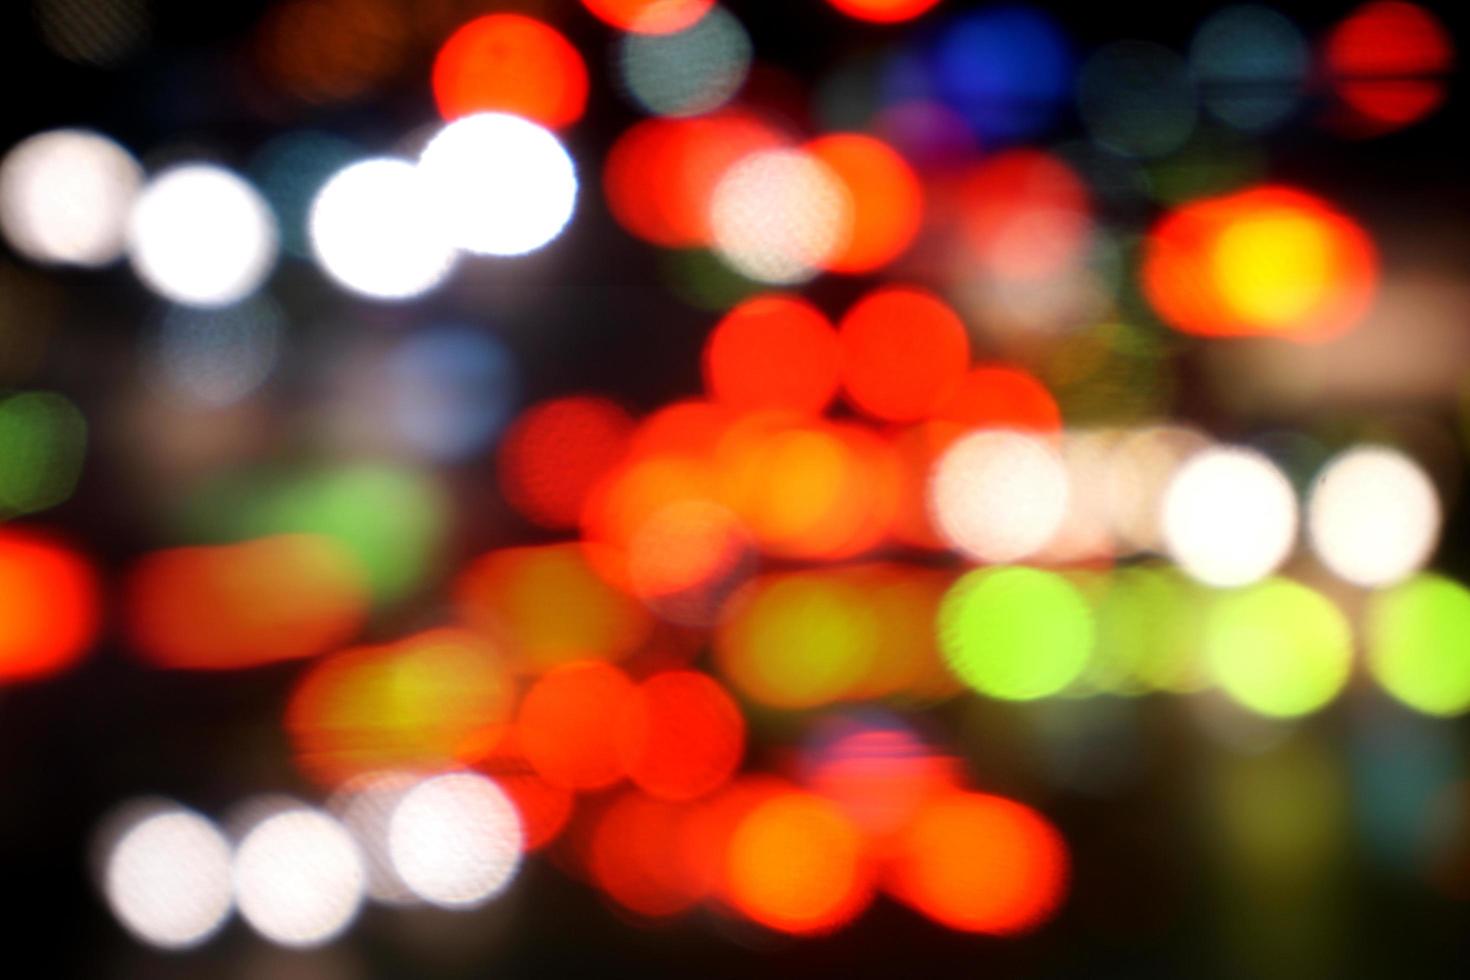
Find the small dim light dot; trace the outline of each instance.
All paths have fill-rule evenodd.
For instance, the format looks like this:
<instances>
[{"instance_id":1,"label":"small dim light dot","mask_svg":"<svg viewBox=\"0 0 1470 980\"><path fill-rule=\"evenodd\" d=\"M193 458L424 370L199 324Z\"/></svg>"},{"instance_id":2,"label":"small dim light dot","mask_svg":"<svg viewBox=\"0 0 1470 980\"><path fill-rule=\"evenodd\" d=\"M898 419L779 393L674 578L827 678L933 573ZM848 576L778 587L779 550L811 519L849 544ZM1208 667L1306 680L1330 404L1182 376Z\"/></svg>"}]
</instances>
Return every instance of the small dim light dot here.
<instances>
[{"instance_id":1,"label":"small dim light dot","mask_svg":"<svg viewBox=\"0 0 1470 980\"><path fill-rule=\"evenodd\" d=\"M1206 584L1221 587L1245 585L1270 575L1286 558L1293 546L1297 529L1297 505L1293 489L1281 471L1263 455L1246 449L1222 448L1200 451L1176 472L1164 495L1163 532L1167 551L1189 575Z\"/></svg>"},{"instance_id":2,"label":"small dim light dot","mask_svg":"<svg viewBox=\"0 0 1470 980\"><path fill-rule=\"evenodd\" d=\"M263 937L279 945L304 948L322 945L340 935L355 919L365 894L366 876L360 852L345 828L336 819L321 811L301 807L284 809L267 817L252 828L241 841L234 855L234 878L237 901L243 919Z\"/></svg>"},{"instance_id":3,"label":"small dim light dot","mask_svg":"<svg viewBox=\"0 0 1470 980\"><path fill-rule=\"evenodd\" d=\"M516 13L496 13L477 18L460 27L440 48L433 67L432 86L441 115L448 121L479 112L509 112L557 130L568 126L582 117L588 94L588 75L582 57L566 38L547 23Z\"/></svg>"},{"instance_id":4,"label":"small dim light dot","mask_svg":"<svg viewBox=\"0 0 1470 980\"><path fill-rule=\"evenodd\" d=\"M941 604L936 625L940 649L952 671L967 685L986 695L1007 700L1031 700L1059 693L1082 674L1092 653L1095 633L1091 608L1078 590L1059 575L1030 568L1014 567L976 570L958 580Z\"/></svg>"},{"instance_id":5,"label":"small dim light dot","mask_svg":"<svg viewBox=\"0 0 1470 980\"><path fill-rule=\"evenodd\" d=\"M141 941L165 949L185 949L204 943L219 930L233 907L230 845L212 821L196 813L170 804L141 807L108 845L102 886L109 906L120 922Z\"/></svg>"},{"instance_id":6,"label":"small dim light dot","mask_svg":"<svg viewBox=\"0 0 1470 980\"><path fill-rule=\"evenodd\" d=\"M1316 711L1333 699L1347 682L1352 656L1352 637L1346 618L1330 600L1304 585L1277 578L1216 598L1204 624L1204 654L1212 675L1229 696L1251 710L1270 717L1296 717Z\"/></svg>"},{"instance_id":7,"label":"small dim light dot","mask_svg":"<svg viewBox=\"0 0 1470 980\"><path fill-rule=\"evenodd\" d=\"M1441 576L1424 573L1370 598L1366 624L1368 664L1378 682L1397 700L1425 714L1440 716L1456 715L1470 709L1470 593L1463 585Z\"/></svg>"},{"instance_id":8,"label":"small dim light dot","mask_svg":"<svg viewBox=\"0 0 1470 980\"><path fill-rule=\"evenodd\" d=\"M474 773L452 773L428 779L408 791L393 809L388 828L388 852L395 872L414 893L429 903L449 908L472 908L489 901L507 888L519 868L523 847L523 835L519 815L512 801L494 781Z\"/></svg>"}]
</instances>

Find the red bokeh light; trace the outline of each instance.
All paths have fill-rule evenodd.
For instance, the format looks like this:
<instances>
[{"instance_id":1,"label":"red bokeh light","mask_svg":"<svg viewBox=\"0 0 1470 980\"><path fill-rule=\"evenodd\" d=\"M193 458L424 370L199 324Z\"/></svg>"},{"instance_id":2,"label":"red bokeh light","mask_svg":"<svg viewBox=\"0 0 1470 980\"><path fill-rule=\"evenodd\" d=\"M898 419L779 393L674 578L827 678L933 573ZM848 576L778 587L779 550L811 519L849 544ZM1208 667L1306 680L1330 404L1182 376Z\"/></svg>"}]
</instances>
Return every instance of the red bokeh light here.
<instances>
[{"instance_id":1,"label":"red bokeh light","mask_svg":"<svg viewBox=\"0 0 1470 980\"><path fill-rule=\"evenodd\" d=\"M1384 0L1362 5L1337 26L1327 39L1325 57L1330 78L1340 99L1356 115L1356 128L1370 135L1404 127L1425 117L1442 103L1446 90L1446 77L1455 59L1452 41L1444 26L1426 9L1413 3Z\"/></svg>"},{"instance_id":2,"label":"red bokeh light","mask_svg":"<svg viewBox=\"0 0 1470 980\"><path fill-rule=\"evenodd\" d=\"M928 292L909 287L887 287L869 293L848 311L838 327L843 356L842 379L845 395L860 410L875 418L896 421L913 421L931 414L958 386L969 364L969 341L963 322L946 304Z\"/></svg>"},{"instance_id":3,"label":"red bokeh light","mask_svg":"<svg viewBox=\"0 0 1470 980\"><path fill-rule=\"evenodd\" d=\"M97 633L99 622L99 587L92 567L79 553L32 532L0 527L0 681L34 679L62 672L81 658Z\"/></svg>"},{"instance_id":4,"label":"red bokeh light","mask_svg":"<svg viewBox=\"0 0 1470 980\"><path fill-rule=\"evenodd\" d=\"M856 19L879 23L895 23L911 19L918 16L937 4L939 0L826 0L829 4L841 12Z\"/></svg>"},{"instance_id":5,"label":"red bokeh light","mask_svg":"<svg viewBox=\"0 0 1470 980\"><path fill-rule=\"evenodd\" d=\"M541 21L518 14L500 13L487 15L468 22L452 34L439 51L432 70L432 87L441 116L449 120L480 111L509 112L554 129L564 128L582 117L588 93L588 74L580 53L558 31Z\"/></svg>"},{"instance_id":6,"label":"red bokeh light","mask_svg":"<svg viewBox=\"0 0 1470 980\"><path fill-rule=\"evenodd\" d=\"M924 210L923 187L910 165L886 143L866 135L845 133L826 136L807 143L804 149L830 168L846 186L852 203L851 237L842 251L823 263L831 272L862 273L882 268L903 253L912 243L920 228Z\"/></svg>"},{"instance_id":7,"label":"red bokeh light","mask_svg":"<svg viewBox=\"0 0 1470 980\"><path fill-rule=\"evenodd\" d=\"M636 690L632 682L618 668L599 662L578 662L557 667L538 680L526 694L515 722L517 745L540 776L553 785L576 790L600 789L618 782L625 774L615 738L610 736Z\"/></svg>"},{"instance_id":8,"label":"red bokeh light","mask_svg":"<svg viewBox=\"0 0 1470 980\"><path fill-rule=\"evenodd\" d=\"M818 415L835 396L839 383L840 349L836 332L822 312L803 299L781 294L767 294L745 301L725 316L710 334L703 355L706 389L718 400L740 410L781 409Z\"/></svg>"},{"instance_id":9,"label":"red bokeh light","mask_svg":"<svg viewBox=\"0 0 1470 980\"><path fill-rule=\"evenodd\" d=\"M624 767L634 783L651 796L671 800L688 800L707 794L731 779L744 751L745 723L737 705L717 682L703 673L692 671L672 671L653 676L640 685L635 696L628 701L617 730L618 750Z\"/></svg>"},{"instance_id":10,"label":"red bokeh light","mask_svg":"<svg viewBox=\"0 0 1470 980\"><path fill-rule=\"evenodd\" d=\"M955 193L954 205L962 236L982 268L998 279L1036 281L1058 274L1076 262L1087 245L1091 229L1091 205L1085 183L1067 164L1047 152L1030 149L1015 149L989 157L964 176Z\"/></svg>"},{"instance_id":11,"label":"red bokeh light","mask_svg":"<svg viewBox=\"0 0 1470 980\"><path fill-rule=\"evenodd\" d=\"M687 808L635 792L626 792L618 796L599 816L589 844L588 868L595 883L619 905L647 918L664 918L684 912L704 897L704 890L677 853L677 845L684 831Z\"/></svg>"},{"instance_id":12,"label":"red bokeh light","mask_svg":"<svg viewBox=\"0 0 1470 980\"><path fill-rule=\"evenodd\" d=\"M681 31L697 22L714 5L714 0L582 0L584 7L603 22L623 30L647 34L666 34Z\"/></svg>"},{"instance_id":13,"label":"red bokeh light","mask_svg":"<svg viewBox=\"0 0 1470 980\"><path fill-rule=\"evenodd\" d=\"M616 404L604 398L592 396L567 396L542 402L527 409L507 430L499 447L497 461L500 486L508 502L533 523L556 529L573 528L579 523L586 499L593 487L622 457L634 424L630 416Z\"/></svg>"}]
</instances>

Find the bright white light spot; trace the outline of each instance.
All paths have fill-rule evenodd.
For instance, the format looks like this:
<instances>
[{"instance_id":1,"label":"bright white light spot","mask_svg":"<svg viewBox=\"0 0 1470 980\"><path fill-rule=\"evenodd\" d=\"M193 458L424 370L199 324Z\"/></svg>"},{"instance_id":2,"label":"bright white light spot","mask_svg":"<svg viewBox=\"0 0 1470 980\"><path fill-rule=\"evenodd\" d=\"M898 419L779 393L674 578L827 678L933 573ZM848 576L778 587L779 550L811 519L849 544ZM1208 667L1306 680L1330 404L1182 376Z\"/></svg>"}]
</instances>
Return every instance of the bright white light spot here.
<instances>
[{"instance_id":1,"label":"bright white light spot","mask_svg":"<svg viewBox=\"0 0 1470 980\"><path fill-rule=\"evenodd\" d=\"M434 212L450 241L466 251L484 255L512 256L528 253L544 246L562 232L574 210L578 186L574 163L556 137L549 130L517 116L501 113L481 113L465 116L445 126L423 151L419 165L433 200Z\"/></svg>"},{"instance_id":2,"label":"bright white light spot","mask_svg":"<svg viewBox=\"0 0 1470 980\"><path fill-rule=\"evenodd\" d=\"M406 160L376 157L347 166L332 176L322 187L313 202L306 222L313 254L327 275L347 290L378 299L398 300L419 296L440 285L451 273L457 255L433 214L431 198L416 167Z\"/></svg>"},{"instance_id":3,"label":"bright white light spot","mask_svg":"<svg viewBox=\"0 0 1470 980\"><path fill-rule=\"evenodd\" d=\"M276 224L266 202L246 180L223 168L207 164L190 164L171 168L153 179L143 190L132 211L128 233L128 246L133 267L146 286L167 299L192 306L220 306L236 302L260 287L276 259L278 245Z\"/></svg>"},{"instance_id":4,"label":"bright white light spot","mask_svg":"<svg viewBox=\"0 0 1470 980\"><path fill-rule=\"evenodd\" d=\"M357 843L365 864L367 893L373 900L390 905L416 905L419 899L404 883L392 866L388 840L389 824L394 810L410 789L417 785L418 777L405 773L377 773L364 776L348 785L328 803L331 810L343 823Z\"/></svg>"},{"instance_id":5,"label":"bright white light spot","mask_svg":"<svg viewBox=\"0 0 1470 980\"><path fill-rule=\"evenodd\" d=\"M753 48L748 34L737 19L721 7L712 7L700 20L684 30L673 33L626 33L620 42L619 63L622 77L634 99L652 114L670 116L691 116L715 110L734 96L748 76Z\"/></svg>"},{"instance_id":6,"label":"bright white light spot","mask_svg":"<svg viewBox=\"0 0 1470 980\"><path fill-rule=\"evenodd\" d=\"M829 259L846 247L852 228L852 204L844 183L827 165L798 150L773 150L751 154L731 167L717 184L711 203L711 227L716 250L734 269L752 279L775 284L793 284L811 279Z\"/></svg>"},{"instance_id":7,"label":"bright white light spot","mask_svg":"<svg viewBox=\"0 0 1470 980\"><path fill-rule=\"evenodd\" d=\"M355 917L364 897L365 875L358 849L345 829L333 817L316 810L301 808L281 811L261 821L242 840L235 854L234 875L237 899L242 916L262 936L281 945L304 947L323 944L341 933Z\"/></svg>"},{"instance_id":8,"label":"bright white light spot","mask_svg":"<svg viewBox=\"0 0 1470 980\"><path fill-rule=\"evenodd\" d=\"M109 138L91 131L62 129L36 134L13 146L0 163L0 230L16 251L37 262L98 267L120 258L124 247L128 215L143 180L142 170L127 150Z\"/></svg>"},{"instance_id":9,"label":"bright white light spot","mask_svg":"<svg viewBox=\"0 0 1470 980\"><path fill-rule=\"evenodd\" d=\"M1057 534L1066 515L1069 495L1067 470L1059 454L1038 438L1007 430L980 430L955 441L938 460L930 478L929 503L938 531L954 547L975 559L987 562L1011 562L1035 554Z\"/></svg>"},{"instance_id":10,"label":"bright white light spot","mask_svg":"<svg viewBox=\"0 0 1470 980\"><path fill-rule=\"evenodd\" d=\"M517 871L524 845L518 810L498 785L487 778L472 773L456 773L428 779L407 793L394 811L389 824L389 851L394 868L411 890L430 903L450 908L465 908L479 905L503 891Z\"/></svg>"},{"instance_id":11,"label":"bright white light spot","mask_svg":"<svg viewBox=\"0 0 1470 980\"><path fill-rule=\"evenodd\" d=\"M1387 585L1409 576L1424 564L1437 541L1441 522L1440 505L1431 480L1414 461L1394 450L1380 447L1361 447L1347 451L1329 462L1315 483L1308 504L1308 528L1311 547L1327 567L1346 580L1367 587Z\"/></svg>"},{"instance_id":12,"label":"bright white light spot","mask_svg":"<svg viewBox=\"0 0 1470 980\"><path fill-rule=\"evenodd\" d=\"M1244 585L1265 577L1282 564L1292 548L1298 522L1296 500L1290 483L1271 461L1256 451L1236 448L1214 448L1197 454L1176 473L1164 496L1163 533L1166 550L1188 575L1210 586L1229 587Z\"/></svg>"},{"instance_id":13,"label":"bright white light spot","mask_svg":"<svg viewBox=\"0 0 1470 980\"><path fill-rule=\"evenodd\" d=\"M171 805L142 808L127 824L104 855L103 892L114 915L137 938L152 945L170 949L190 948L204 942L220 928L231 910L230 845L212 822L197 813Z\"/></svg>"},{"instance_id":14,"label":"bright white light spot","mask_svg":"<svg viewBox=\"0 0 1470 980\"><path fill-rule=\"evenodd\" d=\"M166 388L190 401L213 407L229 406L247 396L264 382L276 364L284 318L277 306L266 298L254 298L226 308L199 310L175 307L164 317L150 351L150 367Z\"/></svg>"}]
</instances>

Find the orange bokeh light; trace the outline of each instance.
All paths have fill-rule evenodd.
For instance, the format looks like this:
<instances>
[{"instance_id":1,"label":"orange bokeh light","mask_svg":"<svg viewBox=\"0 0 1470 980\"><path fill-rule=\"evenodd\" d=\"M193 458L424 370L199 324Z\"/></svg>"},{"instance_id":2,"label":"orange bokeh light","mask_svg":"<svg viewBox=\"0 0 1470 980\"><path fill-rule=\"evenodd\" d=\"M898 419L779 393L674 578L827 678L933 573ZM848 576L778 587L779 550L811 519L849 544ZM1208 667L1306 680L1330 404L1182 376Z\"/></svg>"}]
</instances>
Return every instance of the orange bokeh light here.
<instances>
[{"instance_id":1,"label":"orange bokeh light","mask_svg":"<svg viewBox=\"0 0 1470 980\"><path fill-rule=\"evenodd\" d=\"M1357 128L1371 135L1406 126L1427 116L1443 102L1446 91L1446 79L1454 60L1453 44L1447 30L1428 10L1416 4L1392 0L1364 4L1339 24L1327 38L1325 56L1329 75L1340 99L1356 115Z\"/></svg>"},{"instance_id":2,"label":"orange bokeh light","mask_svg":"<svg viewBox=\"0 0 1470 980\"><path fill-rule=\"evenodd\" d=\"M990 157L972 169L959 183L953 204L962 235L980 265L989 274L1003 280L1038 281L1057 275L1078 260L1088 243L1091 229L1091 205L1085 183L1070 167L1052 154L1032 149L1014 149Z\"/></svg>"},{"instance_id":3,"label":"orange bokeh light","mask_svg":"<svg viewBox=\"0 0 1470 980\"><path fill-rule=\"evenodd\" d=\"M677 804L650 798L636 791L620 794L600 815L591 836L588 859L589 870L596 885L621 906L647 918L665 918L686 911L704 896L704 889L677 855L670 856L683 833L688 809Z\"/></svg>"},{"instance_id":4,"label":"orange bokeh light","mask_svg":"<svg viewBox=\"0 0 1470 980\"><path fill-rule=\"evenodd\" d=\"M27 531L0 527L0 681L36 679L64 671L81 658L97 632L99 621L99 587L92 567L81 555L56 542Z\"/></svg>"},{"instance_id":5,"label":"orange bokeh light","mask_svg":"<svg viewBox=\"0 0 1470 980\"><path fill-rule=\"evenodd\" d=\"M860 134L844 133L826 136L807 143L804 149L830 168L846 186L852 203L851 237L841 252L823 263L829 271L844 273L863 273L882 268L903 253L912 243L920 228L924 210L923 187L910 165L887 144L875 138Z\"/></svg>"},{"instance_id":6,"label":"orange bokeh light","mask_svg":"<svg viewBox=\"0 0 1470 980\"><path fill-rule=\"evenodd\" d=\"M831 932L855 919L872 899L872 884L863 837L858 827L838 806L819 795L793 791L776 795L757 804L740 821L730 839L726 859L727 901L745 916L777 931L799 934Z\"/></svg>"},{"instance_id":7,"label":"orange bokeh light","mask_svg":"<svg viewBox=\"0 0 1470 980\"><path fill-rule=\"evenodd\" d=\"M706 387L713 398L740 410L772 409L819 414L835 396L839 383L840 349L835 328L817 308L798 297L781 294L766 294L747 300L729 312L711 332L704 350L703 364Z\"/></svg>"},{"instance_id":8,"label":"orange bokeh light","mask_svg":"<svg viewBox=\"0 0 1470 980\"><path fill-rule=\"evenodd\" d=\"M714 0L582 0L584 7L603 22L623 30L647 34L666 34L681 31L697 22L714 5Z\"/></svg>"},{"instance_id":9,"label":"orange bokeh light","mask_svg":"<svg viewBox=\"0 0 1470 980\"><path fill-rule=\"evenodd\" d=\"M541 778L519 750L513 730L503 730L488 748L488 754L466 753L465 760L475 768L493 778L515 805L520 815L523 837L522 847L528 852L544 848L560 835L571 817L576 795L566 788L554 785Z\"/></svg>"},{"instance_id":10,"label":"orange bokeh light","mask_svg":"<svg viewBox=\"0 0 1470 980\"><path fill-rule=\"evenodd\" d=\"M564 128L582 117L588 94L588 73L580 53L557 30L538 20L520 14L498 13L475 18L455 31L439 50L432 71L432 87L440 113L448 121L483 110L513 113L551 128Z\"/></svg>"},{"instance_id":11,"label":"orange bokeh light","mask_svg":"<svg viewBox=\"0 0 1470 980\"><path fill-rule=\"evenodd\" d=\"M625 774L615 738L610 736L637 689L621 670L605 663L590 661L562 665L545 674L527 692L515 721L515 734L518 746L539 775L553 785L576 790L600 789L618 782Z\"/></svg>"},{"instance_id":12,"label":"orange bokeh light","mask_svg":"<svg viewBox=\"0 0 1470 980\"><path fill-rule=\"evenodd\" d=\"M998 364L983 364L973 367L960 383L935 410L934 417L958 423L968 428L1002 428L1051 433L1060 431L1062 423L1061 412L1051 392L1034 376L1020 369Z\"/></svg>"},{"instance_id":13,"label":"orange bokeh light","mask_svg":"<svg viewBox=\"0 0 1470 980\"><path fill-rule=\"evenodd\" d=\"M1191 202L1170 213L1148 235L1142 269L1144 291L1158 313L1180 331L1207 336L1277 336L1306 341L1326 340L1349 329L1366 313L1377 287L1377 256L1370 237L1356 223L1309 194L1278 186L1263 186L1233 194Z\"/></svg>"},{"instance_id":14,"label":"orange bokeh light","mask_svg":"<svg viewBox=\"0 0 1470 980\"><path fill-rule=\"evenodd\" d=\"M652 797L678 801L693 799L715 790L730 779L744 754L745 723L737 705L717 682L703 673L692 671L669 671L644 680L618 720L617 743L623 766L633 782Z\"/></svg>"},{"instance_id":15,"label":"orange bokeh light","mask_svg":"<svg viewBox=\"0 0 1470 980\"><path fill-rule=\"evenodd\" d=\"M653 244L673 249L706 246L711 242L710 208L716 186L729 168L751 153L783 147L787 141L771 126L749 112L731 110L691 119L651 119L638 123L620 135L607 156L603 174L605 196L613 216L628 232Z\"/></svg>"},{"instance_id":16,"label":"orange bokeh light","mask_svg":"<svg viewBox=\"0 0 1470 980\"><path fill-rule=\"evenodd\" d=\"M622 458L634 422L617 404L597 396L567 396L541 402L527 409L508 429L501 442L497 457L499 482L507 501L530 521L549 528L565 529L577 526L588 494L597 481Z\"/></svg>"},{"instance_id":17,"label":"orange bokeh light","mask_svg":"<svg viewBox=\"0 0 1470 980\"><path fill-rule=\"evenodd\" d=\"M368 598L361 571L350 555L331 539L312 535L281 535L228 545L171 549L144 556L130 573L125 595L127 633L133 645L146 660L163 667L194 669L235 669L317 655L351 640L365 618Z\"/></svg>"},{"instance_id":18,"label":"orange bokeh light","mask_svg":"<svg viewBox=\"0 0 1470 980\"><path fill-rule=\"evenodd\" d=\"M914 18L936 5L939 0L826 0L829 4L841 12L856 19L878 23L896 23Z\"/></svg>"},{"instance_id":19,"label":"orange bokeh light","mask_svg":"<svg viewBox=\"0 0 1470 980\"><path fill-rule=\"evenodd\" d=\"M908 421L926 417L951 394L963 378L969 362L969 340L963 323L955 312L933 294L910 287L886 287L867 294L843 316L839 329L843 357L842 380L844 392L853 405L868 415L883 420Z\"/></svg>"},{"instance_id":20,"label":"orange bokeh light","mask_svg":"<svg viewBox=\"0 0 1470 980\"><path fill-rule=\"evenodd\" d=\"M1055 914L1066 894L1069 858L1063 837L1044 817L1025 805L998 796L958 791L927 800L898 843L886 882L894 895L949 929L1009 936L1034 929Z\"/></svg>"},{"instance_id":21,"label":"orange bokeh light","mask_svg":"<svg viewBox=\"0 0 1470 980\"><path fill-rule=\"evenodd\" d=\"M495 550L482 556L463 569L454 586L455 608L462 622L493 641L516 667L538 673L559 664L591 659L620 659L638 647L653 629L650 615L636 600L605 582L589 562L585 549L577 543Z\"/></svg>"},{"instance_id":22,"label":"orange bokeh light","mask_svg":"<svg viewBox=\"0 0 1470 980\"><path fill-rule=\"evenodd\" d=\"M437 629L411 636L390 645L354 648L318 662L301 678L288 703L285 725L295 747L298 765L306 774L327 785L338 785L354 777L385 770L436 771L479 756L501 736L513 710L514 685L495 651L479 637L460 629Z\"/></svg>"}]
</instances>

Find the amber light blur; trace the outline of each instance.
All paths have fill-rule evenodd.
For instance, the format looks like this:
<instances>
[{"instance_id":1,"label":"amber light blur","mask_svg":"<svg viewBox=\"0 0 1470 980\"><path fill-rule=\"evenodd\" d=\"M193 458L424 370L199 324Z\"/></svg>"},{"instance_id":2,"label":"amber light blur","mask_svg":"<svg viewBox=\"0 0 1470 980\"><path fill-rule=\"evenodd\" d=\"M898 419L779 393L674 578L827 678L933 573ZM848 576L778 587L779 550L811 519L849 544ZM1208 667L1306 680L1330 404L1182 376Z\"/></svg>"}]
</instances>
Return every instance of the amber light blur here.
<instances>
[{"instance_id":1,"label":"amber light blur","mask_svg":"<svg viewBox=\"0 0 1470 980\"><path fill-rule=\"evenodd\" d=\"M577 121L584 112L588 91L587 69L580 54L558 31L541 21L518 14L501 13L483 16L464 25L445 42L434 63L432 80L433 90L441 115L449 121L475 112L494 111L513 113L557 130Z\"/></svg>"},{"instance_id":2,"label":"amber light blur","mask_svg":"<svg viewBox=\"0 0 1470 980\"><path fill-rule=\"evenodd\" d=\"M0 527L0 681L35 679L64 671L82 657L95 636L99 623L98 583L92 567L78 554L63 545L30 532Z\"/></svg>"},{"instance_id":3,"label":"amber light blur","mask_svg":"<svg viewBox=\"0 0 1470 980\"><path fill-rule=\"evenodd\" d=\"M515 721L517 744L540 776L553 785L575 790L591 790L610 786L623 778L626 772L619 751L616 737L610 737L637 691L633 684L619 668L600 662L576 662L557 667L538 680L527 692Z\"/></svg>"},{"instance_id":4,"label":"amber light blur","mask_svg":"<svg viewBox=\"0 0 1470 980\"><path fill-rule=\"evenodd\" d=\"M910 165L889 145L870 136L853 133L842 133L822 137L806 144L804 149L830 168L846 186L853 207L851 234L844 248L824 263L829 271L855 274L873 271L887 265L906 251L918 234L924 214L924 199L922 185Z\"/></svg>"},{"instance_id":5,"label":"amber light blur","mask_svg":"<svg viewBox=\"0 0 1470 980\"><path fill-rule=\"evenodd\" d=\"M144 556L130 573L125 597L127 632L138 653L156 666L195 669L234 669L317 655L350 640L365 618L368 599L361 572L350 556L330 539L306 535L286 535L229 545L173 549Z\"/></svg>"},{"instance_id":6,"label":"amber light blur","mask_svg":"<svg viewBox=\"0 0 1470 980\"><path fill-rule=\"evenodd\" d=\"M1305 192L1277 186L1264 186L1225 196L1194 201L1175 210L1149 233L1142 272L1144 291L1161 316L1180 331L1212 337L1245 336L1276 336L1305 341L1320 341L1346 332L1362 318L1375 294L1378 274L1376 253L1368 235L1353 221Z\"/></svg>"}]
</instances>

